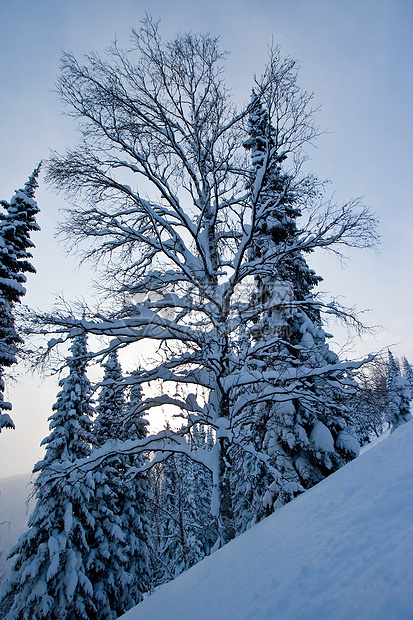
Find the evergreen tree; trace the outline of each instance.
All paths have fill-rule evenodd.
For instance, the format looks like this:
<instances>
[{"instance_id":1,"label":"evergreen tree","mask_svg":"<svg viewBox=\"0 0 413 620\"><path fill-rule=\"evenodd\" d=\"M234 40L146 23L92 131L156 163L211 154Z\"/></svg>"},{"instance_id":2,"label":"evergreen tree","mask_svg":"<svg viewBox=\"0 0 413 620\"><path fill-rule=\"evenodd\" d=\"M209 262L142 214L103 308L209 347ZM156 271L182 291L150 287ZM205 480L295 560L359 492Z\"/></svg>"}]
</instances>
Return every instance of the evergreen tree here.
<instances>
[{"instance_id":1,"label":"evergreen tree","mask_svg":"<svg viewBox=\"0 0 413 620\"><path fill-rule=\"evenodd\" d=\"M411 419L410 406L411 396L410 391L410 387L407 380L402 377L399 366L389 349L388 354L388 369L387 374L388 388L386 420L389 424L392 432L400 426Z\"/></svg>"},{"instance_id":2,"label":"evergreen tree","mask_svg":"<svg viewBox=\"0 0 413 620\"><path fill-rule=\"evenodd\" d=\"M58 481L53 477L59 467L89 455L92 440L91 427L90 384L86 374L87 355L85 333L75 337L71 349L71 357L67 360L69 375L58 383L61 388L50 419L51 434L41 442L47 447L44 458L35 465L33 472L38 475L34 483L37 501L35 508L29 520L29 528L10 552L10 556L15 556L14 566L7 581L2 584L2 602L6 620L87 620L97 615L92 582L87 574L90 555L90 542L95 524L91 509L96 489L95 482L91 474L73 484L68 480Z\"/></svg>"},{"instance_id":3,"label":"evergreen tree","mask_svg":"<svg viewBox=\"0 0 413 620\"><path fill-rule=\"evenodd\" d=\"M306 201L319 190L311 177L300 178L283 171L282 165L287 156L278 149L279 137L261 100L253 94L249 138L244 146L251 152L252 170L251 186L260 177L260 194L252 196L258 203L256 229L250 250L250 261L262 260L262 271L255 276L255 288L251 304L253 308L249 330L252 348L249 353L248 366L271 374L273 390L268 398L260 385L255 386L258 404L251 407L241 424L241 433L250 439L256 450L267 457L271 470L248 453L238 455L239 486L235 494L235 509L241 519L240 529L288 501L303 489L310 487L358 454L358 443L351 433L344 405L349 390L355 384L348 371L328 368L339 364L339 357L330 350L322 324L320 308L312 289L322 280L308 265L304 256L306 246L301 240L297 220Z\"/></svg>"},{"instance_id":4,"label":"evergreen tree","mask_svg":"<svg viewBox=\"0 0 413 620\"><path fill-rule=\"evenodd\" d=\"M150 476L148 472L142 472L131 476L131 468L139 468L147 462L149 455L142 453L140 455L122 456L120 464L122 474L122 478L118 496L118 507L127 546L126 553L127 560L126 567L130 576L128 587L124 589L119 599L119 604L123 609L128 609L142 600L144 594L150 590L152 582L152 572L150 562L150 551L151 527L150 518L152 499ZM141 373L137 370L131 374L132 384L119 438L125 440L145 439L148 432L147 428L148 424L144 417L144 411L141 407L142 403L142 390L139 380Z\"/></svg>"},{"instance_id":5,"label":"evergreen tree","mask_svg":"<svg viewBox=\"0 0 413 620\"><path fill-rule=\"evenodd\" d=\"M109 354L107 361L103 364L104 374L96 409L97 416L94 422L94 446L100 446L110 439L119 439L122 434L122 425L125 412L125 400L123 390L123 383L122 370L117 356L117 352L114 351Z\"/></svg>"},{"instance_id":6,"label":"evergreen tree","mask_svg":"<svg viewBox=\"0 0 413 620\"><path fill-rule=\"evenodd\" d=\"M30 261L32 257L30 250L34 245L30 239L30 233L39 229L35 217L39 211L37 204L34 199L35 190L38 186L37 179L40 168L39 164L22 190L17 190L10 202L0 201L4 211L0 216L0 428L14 428L14 424L8 413L12 408L11 403L4 401L4 370L17 363L18 348L23 342L16 329L13 309L16 303L20 302L26 291L25 287L26 277L25 273L36 273Z\"/></svg>"},{"instance_id":7,"label":"evergreen tree","mask_svg":"<svg viewBox=\"0 0 413 620\"><path fill-rule=\"evenodd\" d=\"M403 357L403 376L404 378L407 382L410 389L410 395L413 400L413 370L412 366L408 361L406 357Z\"/></svg>"},{"instance_id":8,"label":"evergreen tree","mask_svg":"<svg viewBox=\"0 0 413 620\"><path fill-rule=\"evenodd\" d=\"M117 456L106 460L94 474L95 498L91 511L95 524L87 568L89 578L93 585L97 616L101 620L111 620L129 609L121 603L131 583L131 576L128 570L128 550L127 535L123 527L121 499L123 488L123 470L121 457ZM100 447L110 440L120 439L125 407L122 380L122 372L116 352L112 352L104 364L104 374L98 399L97 414L93 427L93 447Z\"/></svg>"},{"instance_id":9,"label":"evergreen tree","mask_svg":"<svg viewBox=\"0 0 413 620\"><path fill-rule=\"evenodd\" d=\"M119 513L119 488L116 488L116 482L119 482L119 472L115 460L108 460L102 468L93 475L94 498L90 508L90 513L95 525L89 538L90 550L87 563L87 574L93 586L96 617L102 620L112 620L125 612L129 608L122 605L122 599L131 582L131 577L127 570L128 564L128 554L127 537L123 529L122 517Z\"/></svg>"}]
</instances>

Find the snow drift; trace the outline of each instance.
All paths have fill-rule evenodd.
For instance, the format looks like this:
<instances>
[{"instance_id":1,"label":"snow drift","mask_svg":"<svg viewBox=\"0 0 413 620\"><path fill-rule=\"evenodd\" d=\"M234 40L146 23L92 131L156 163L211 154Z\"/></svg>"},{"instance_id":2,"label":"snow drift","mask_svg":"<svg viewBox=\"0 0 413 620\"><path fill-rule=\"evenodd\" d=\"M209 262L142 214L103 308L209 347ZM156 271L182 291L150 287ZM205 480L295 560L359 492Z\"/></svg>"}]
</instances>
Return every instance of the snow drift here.
<instances>
[{"instance_id":1,"label":"snow drift","mask_svg":"<svg viewBox=\"0 0 413 620\"><path fill-rule=\"evenodd\" d=\"M121 617L125 620L203 620L326 619L413 619L413 423L407 423L388 438L253 528L154 593L140 604Z\"/></svg>"}]
</instances>

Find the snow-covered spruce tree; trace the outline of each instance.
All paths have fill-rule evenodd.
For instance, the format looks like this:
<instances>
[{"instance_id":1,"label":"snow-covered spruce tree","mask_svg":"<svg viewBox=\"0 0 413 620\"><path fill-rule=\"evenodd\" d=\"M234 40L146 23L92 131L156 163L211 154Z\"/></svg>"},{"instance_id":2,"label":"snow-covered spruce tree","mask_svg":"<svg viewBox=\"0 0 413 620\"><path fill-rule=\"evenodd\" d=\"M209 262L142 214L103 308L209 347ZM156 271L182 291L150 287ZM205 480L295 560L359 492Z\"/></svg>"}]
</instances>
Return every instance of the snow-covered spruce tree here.
<instances>
[{"instance_id":1,"label":"snow-covered spruce tree","mask_svg":"<svg viewBox=\"0 0 413 620\"><path fill-rule=\"evenodd\" d=\"M247 119L255 104L236 112L222 77L223 54L218 51L217 40L207 35L182 34L166 44L162 43L157 26L147 17L140 30L132 32L132 51L124 52L114 43L106 60L93 53L82 66L71 54L64 54L58 87L62 99L82 122L83 144L64 155L54 155L48 165L48 180L79 202L64 228L70 240L92 242L89 255L108 267L105 279L113 299L111 314L90 316L88 320L76 321L60 312L42 318L57 334L75 328L111 337L111 349L148 339L159 343L157 359L137 381L142 383L173 382L186 389L187 398L149 395L141 406L144 411L168 402L187 418L179 432L167 430L135 443L136 452L154 450L159 456L183 451L213 471L213 513L218 517L219 545L234 536L229 450L235 442L242 450L255 448L237 432L247 406L234 408L236 395L254 383L267 401L283 395L291 402L291 394L301 385L325 374L327 368L314 362L295 368L278 380L278 370L249 363L253 355L240 362L236 345L240 325L249 320L254 306L241 295L247 284L266 274L269 265L291 262L301 251L342 245L369 246L374 239L374 221L369 211L353 201L337 208L313 189L318 183L311 177L302 177L303 147L315 138L310 96L297 89L295 62L281 57L277 49L271 50L267 67L255 87L260 99L268 102L269 122L277 127L277 154L289 163L289 176L293 181L294 200L303 213L303 224L282 255L251 258L250 250L267 210L261 195L268 165L273 159L271 142L267 140L261 163L251 183L251 163L241 147L248 136ZM198 422L216 430L216 442L211 452L198 450L194 456L185 437ZM208 395L207 402L197 402L195 386L201 386ZM312 323L301 323L309 338L317 339ZM332 358L327 373L344 369L343 364ZM138 190L142 179L146 197ZM96 464L105 456L101 454L92 461Z\"/></svg>"},{"instance_id":2,"label":"snow-covered spruce tree","mask_svg":"<svg viewBox=\"0 0 413 620\"><path fill-rule=\"evenodd\" d=\"M407 380L402 377L399 366L389 349L388 354L387 381L388 386L386 420L389 424L392 432L400 426L411 419L410 406L411 398L410 387Z\"/></svg>"},{"instance_id":3,"label":"snow-covered spruce tree","mask_svg":"<svg viewBox=\"0 0 413 620\"><path fill-rule=\"evenodd\" d=\"M40 164L34 171L23 189L17 190L10 202L0 201L4 211L0 215L0 433L2 428L14 428L14 424L8 412L12 409L11 403L4 401L4 377L5 369L17 363L17 355L19 346L24 342L16 329L13 309L16 303L20 302L25 292L26 273L35 273L35 269L30 262L31 257L30 248L35 247L30 239L30 233L39 229L35 217L39 211L37 204L34 199L35 191L38 185L37 180L40 168Z\"/></svg>"},{"instance_id":4,"label":"snow-covered spruce tree","mask_svg":"<svg viewBox=\"0 0 413 620\"><path fill-rule=\"evenodd\" d=\"M147 453L128 455L119 456L120 463L121 483L118 492L118 507L127 546L126 553L127 562L126 567L130 577L128 587L124 589L118 601L119 608L128 609L142 600L144 594L150 590L152 582L152 574L150 560L151 524L150 520L152 500L152 491L148 471L131 475L131 468L139 469L143 465L148 462L149 458ZM132 386L130 390L128 402L118 438L122 440L137 441L145 439L148 433L147 427L148 423L143 414L138 410L143 398L141 385L134 381L142 375L140 370L132 372L130 377Z\"/></svg>"},{"instance_id":5,"label":"snow-covered spruce tree","mask_svg":"<svg viewBox=\"0 0 413 620\"><path fill-rule=\"evenodd\" d=\"M407 381L410 391L411 398L413 399L413 370L412 366L409 362L406 357L403 357L403 378Z\"/></svg>"},{"instance_id":6,"label":"snow-covered spruce tree","mask_svg":"<svg viewBox=\"0 0 413 620\"><path fill-rule=\"evenodd\" d=\"M125 403L123 379L121 366L119 362L116 349L109 354L107 359L102 365L104 370L104 374L100 390L96 408L96 418L93 425L94 445L101 446L110 439L120 439L122 432L122 426L125 414Z\"/></svg>"},{"instance_id":7,"label":"snow-covered spruce tree","mask_svg":"<svg viewBox=\"0 0 413 620\"><path fill-rule=\"evenodd\" d=\"M33 472L38 475L34 483L37 501L35 508L29 520L29 528L9 554L16 557L9 578L1 585L2 606L7 620L73 620L87 620L96 616L93 587L88 575L88 565L90 554L90 533L95 526L91 510L94 500L95 484L92 473L74 484L69 480L52 478L56 466L90 455L91 429L90 385L85 373L87 358L85 333L74 339L71 349L72 356L68 359L69 375L58 383L61 388L50 419L51 434L41 442L47 447L44 458L35 465Z\"/></svg>"},{"instance_id":8,"label":"snow-covered spruce tree","mask_svg":"<svg viewBox=\"0 0 413 620\"><path fill-rule=\"evenodd\" d=\"M257 198L257 220L249 251L250 262L262 261L262 269L254 277L254 288L251 297L254 306L249 326L250 345L247 356L248 366L255 372L272 374L271 384L278 392L268 393L264 385L249 385L247 395L241 391L239 401L244 413L239 432L250 440L256 449L268 455L267 465L250 453L238 451L234 472L238 479L234 501L237 529L242 531L252 522L288 501L303 489L310 487L358 454L358 443L349 430L350 420L345 405L350 389L356 385L349 374L351 366L341 365L338 356L330 350L322 324L321 307L313 291L321 279L307 264L304 254L314 250L301 242L302 233L297 223L308 200L312 200L320 190L318 184L309 177L300 178L289 169L283 170L283 163L287 158L278 123L274 126L270 120L283 112L283 103L264 95L261 100L254 92L249 120L249 136L244 145L251 153L252 167L251 186L260 175L260 192Z\"/></svg>"},{"instance_id":9,"label":"snow-covered spruce tree","mask_svg":"<svg viewBox=\"0 0 413 620\"><path fill-rule=\"evenodd\" d=\"M101 467L94 472L93 477L95 488L94 502L90 509L95 525L87 566L88 576L93 586L97 617L103 620L110 620L124 613L131 605L126 604L132 579L129 570L129 554L128 531L124 529L123 516L124 469L121 455L116 455L104 461ZM117 352L113 350L103 365L104 374L98 398L97 413L93 426L92 446L98 448L112 440L121 439L122 429L125 413L125 402L123 393L122 372L117 356Z\"/></svg>"}]
</instances>

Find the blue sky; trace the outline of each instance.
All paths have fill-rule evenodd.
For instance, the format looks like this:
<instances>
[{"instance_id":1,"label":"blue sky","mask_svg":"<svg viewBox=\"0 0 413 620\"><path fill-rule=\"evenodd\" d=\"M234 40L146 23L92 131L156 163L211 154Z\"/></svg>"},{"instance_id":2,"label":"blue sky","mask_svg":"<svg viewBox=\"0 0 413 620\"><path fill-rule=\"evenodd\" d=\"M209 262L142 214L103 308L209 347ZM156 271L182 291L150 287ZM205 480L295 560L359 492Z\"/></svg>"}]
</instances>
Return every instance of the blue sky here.
<instances>
[{"instance_id":1,"label":"blue sky","mask_svg":"<svg viewBox=\"0 0 413 620\"><path fill-rule=\"evenodd\" d=\"M47 157L50 149L62 151L76 142L76 124L62 113L62 108L53 91L62 50L71 50L77 57L92 50L102 52L115 36L123 47L128 47L130 26L138 26L146 11L161 19L161 32L166 39L181 31L208 31L220 38L222 48L231 52L226 63L226 77L238 105L249 99L253 72L261 73L272 38L284 53L300 61L300 86L315 93L315 104L322 106L316 121L326 131L310 154L312 170L321 178L329 178L338 203L359 195L377 213L382 241L379 254L369 251L353 251L344 270L333 256L315 255L310 263L324 279L322 289L342 298L342 303L370 310L364 321L386 328L374 338L368 337L354 345L354 357L393 344L395 353L405 355L413 362L412 293L413 181L413 117L411 107L413 95L413 3L408 0L224 0L217 2L142 0L1 0L0 5L0 197L9 201L15 189L23 185L39 160ZM75 257L67 257L54 238L54 228L67 204L42 183L37 193L42 231L32 238L36 244L33 261L39 274L29 278L26 302L42 308L50 308L57 294L64 292L66 299L88 295L90 275L86 269L78 270ZM8 396L14 404L13 417L19 429L0 435L0 476L29 471L41 452L38 445L47 432L47 419L57 392L55 380L28 377L24 372L9 388ZM340 328L329 327L342 343L346 337Z\"/></svg>"}]
</instances>

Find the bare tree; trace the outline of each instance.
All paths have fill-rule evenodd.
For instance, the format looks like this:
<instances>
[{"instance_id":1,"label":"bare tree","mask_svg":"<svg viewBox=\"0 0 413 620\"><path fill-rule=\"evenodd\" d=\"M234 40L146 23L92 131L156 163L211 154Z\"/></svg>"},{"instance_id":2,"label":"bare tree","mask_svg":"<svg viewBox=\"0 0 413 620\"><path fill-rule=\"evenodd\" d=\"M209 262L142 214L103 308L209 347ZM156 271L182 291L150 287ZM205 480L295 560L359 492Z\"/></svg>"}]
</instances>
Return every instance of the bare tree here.
<instances>
[{"instance_id":1,"label":"bare tree","mask_svg":"<svg viewBox=\"0 0 413 620\"><path fill-rule=\"evenodd\" d=\"M356 393L352 400L352 417L357 435L361 444L367 443L382 433L386 425L385 419L388 397L387 374L387 361L382 353L376 355L370 362L364 365L357 373L357 380L358 388Z\"/></svg>"},{"instance_id":2,"label":"bare tree","mask_svg":"<svg viewBox=\"0 0 413 620\"><path fill-rule=\"evenodd\" d=\"M188 452L183 435L196 423L214 427L218 439L212 452L197 453L195 458L213 471L214 496L213 507L219 523L221 545L233 536L228 450L231 442L242 441L234 431L243 410L241 406L234 417L234 403L240 389L247 391L252 384L260 386L258 401L286 395L323 370L302 366L286 381L249 367L248 354L242 356L238 347L240 327L257 312L256 303L248 291L256 276L272 272L286 257L322 246L339 252L341 246L367 247L374 241L374 217L355 200L338 207L324 197L323 184L304 172L304 148L318 133L313 121L310 95L298 89L296 62L281 57L278 49L271 49L264 75L255 82L255 91L276 130L276 145L267 143L258 170L253 170L243 145L248 137L248 116L255 105L254 101L237 112L222 78L223 54L218 51L217 40L206 35L183 34L163 44L156 23L147 17L139 31L132 31L132 49L126 53L113 43L105 59L91 53L82 65L70 53L63 56L58 90L71 115L81 120L82 144L64 155L53 154L48 166L48 180L76 203L62 229L70 241L80 246L84 259L94 259L102 268L112 311L78 320L61 312L43 316L43 331L55 331L59 336L50 346L83 330L112 338L109 344L98 352L99 357L145 339L159 342L160 359L139 378L143 384L162 380L186 386L186 397L152 396L141 402L142 412L165 403L174 406L186 423L178 433L167 431L129 445L117 445L120 451L158 450L160 459L175 451ZM289 187L303 215L303 225L293 241L273 254L252 260L249 249L265 214L265 201L260 200L266 172L275 154L284 160L289 172ZM207 402L197 401L194 386L202 386L208 395ZM286 302L273 298L266 301L260 311ZM85 467L105 457L101 450ZM329 312L339 312L331 306L324 307ZM243 445L243 450L253 450L251 445Z\"/></svg>"}]
</instances>

